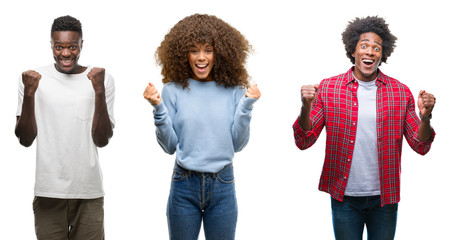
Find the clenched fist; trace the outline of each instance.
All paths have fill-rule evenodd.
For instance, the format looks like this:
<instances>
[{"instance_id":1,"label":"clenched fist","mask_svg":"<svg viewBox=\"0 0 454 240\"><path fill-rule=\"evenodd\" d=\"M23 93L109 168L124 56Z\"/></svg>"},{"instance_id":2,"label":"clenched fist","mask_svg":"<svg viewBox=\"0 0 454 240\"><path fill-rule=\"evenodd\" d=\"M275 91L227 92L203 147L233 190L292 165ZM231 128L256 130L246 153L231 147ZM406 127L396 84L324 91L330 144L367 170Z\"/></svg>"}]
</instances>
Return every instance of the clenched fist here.
<instances>
[{"instance_id":1,"label":"clenched fist","mask_svg":"<svg viewBox=\"0 0 454 240\"><path fill-rule=\"evenodd\" d=\"M22 81L24 85L24 94L29 95L34 95L38 87L39 83L40 80L42 76L37 72L33 70L29 70L22 73Z\"/></svg>"},{"instance_id":2,"label":"clenched fist","mask_svg":"<svg viewBox=\"0 0 454 240\"><path fill-rule=\"evenodd\" d=\"M433 109L436 102L436 99L433 94L428 93L424 90L421 90L418 96L418 107L422 116L427 117L430 115Z\"/></svg>"},{"instance_id":3,"label":"clenched fist","mask_svg":"<svg viewBox=\"0 0 454 240\"><path fill-rule=\"evenodd\" d=\"M152 83L149 83L145 90L143 94L144 98L149 101L152 105L158 105L161 103L161 99L160 95L158 91Z\"/></svg>"},{"instance_id":4,"label":"clenched fist","mask_svg":"<svg viewBox=\"0 0 454 240\"><path fill-rule=\"evenodd\" d=\"M95 92L104 92L105 90L104 84L105 70L104 68L99 68L95 67L94 69L93 67L87 75L88 79L91 80Z\"/></svg>"},{"instance_id":5,"label":"clenched fist","mask_svg":"<svg viewBox=\"0 0 454 240\"><path fill-rule=\"evenodd\" d=\"M320 85L316 84L314 85L303 85L301 88L301 98L303 105L303 107L306 107L311 108L313 103L317 97L317 93L319 86Z\"/></svg>"},{"instance_id":6,"label":"clenched fist","mask_svg":"<svg viewBox=\"0 0 454 240\"><path fill-rule=\"evenodd\" d=\"M261 96L261 94L257 86L257 84L254 84L254 85L247 89L247 92L246 90L245 96L250 98L259 99Z\"/></svg>"}]
</instances>

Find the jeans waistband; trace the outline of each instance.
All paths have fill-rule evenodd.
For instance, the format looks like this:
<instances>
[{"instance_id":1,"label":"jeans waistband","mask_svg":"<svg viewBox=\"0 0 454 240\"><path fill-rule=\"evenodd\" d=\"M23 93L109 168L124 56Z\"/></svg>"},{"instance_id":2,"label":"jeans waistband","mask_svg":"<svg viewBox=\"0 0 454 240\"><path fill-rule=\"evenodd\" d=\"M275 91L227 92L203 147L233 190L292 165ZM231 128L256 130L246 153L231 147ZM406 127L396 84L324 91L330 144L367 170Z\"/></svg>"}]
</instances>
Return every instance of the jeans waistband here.
<instances>
[{"instance_id":1,"label":"jeans waistband","mask_svg":"<svg viewBox=\"0 0 454 240\"><path fill-rule=\"evenodd\" d=\"M175 161L175 165L174 169L177 170L179 170L184 172L189 176L194 175L198 175L202 176L203 175L210 176L214 178L216 178L219 173L233 167L233 164L231 163L225 166L220 170L217 172L211 173L213 172L201 172L187 169L181 166L176 162Z\"/></svg>"}]
</instances>

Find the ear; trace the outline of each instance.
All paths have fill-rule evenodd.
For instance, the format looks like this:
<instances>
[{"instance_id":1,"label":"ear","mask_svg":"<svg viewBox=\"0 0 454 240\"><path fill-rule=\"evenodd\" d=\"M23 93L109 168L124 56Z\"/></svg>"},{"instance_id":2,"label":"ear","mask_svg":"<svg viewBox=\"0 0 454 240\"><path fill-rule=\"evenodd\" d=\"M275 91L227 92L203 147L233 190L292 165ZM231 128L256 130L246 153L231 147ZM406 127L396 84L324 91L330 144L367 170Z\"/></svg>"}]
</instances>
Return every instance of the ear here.
<instances>
[{"instance_id":1,"label":"ear","mask_svg":"<svg viewBox=\"0 0 454 240\"><path fill-rule=\"evenodd\" d=\"M355 51L350 55L354 58L355 58L355 55L356 51Z\"/></svg>"},{"instance_id":2,"label":"ear","mask_svg":"<svg viewBox=\"0 0 454 240\"><path fill-rule=\"evenodd\" d=\"M84 48L83 47L83 42L85 41L81 40L80 49Z\"/></svg>"}]
</instances>

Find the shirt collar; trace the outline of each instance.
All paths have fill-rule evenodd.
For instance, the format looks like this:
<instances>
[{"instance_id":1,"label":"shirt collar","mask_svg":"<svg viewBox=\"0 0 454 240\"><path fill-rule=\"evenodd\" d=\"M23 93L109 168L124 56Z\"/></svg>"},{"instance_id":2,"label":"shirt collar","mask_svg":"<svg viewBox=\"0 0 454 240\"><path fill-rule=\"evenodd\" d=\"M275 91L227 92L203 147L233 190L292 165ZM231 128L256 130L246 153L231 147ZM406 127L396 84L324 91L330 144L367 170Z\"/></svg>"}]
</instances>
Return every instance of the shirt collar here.
<instances>
[{"instance_id":1,"label":"shirt collar","mask_svg":"<svg viewBox=\"0 0 454 240\"><path fill-rule=\"evenodd\" d=\"M346 73L346 77L344 78L345 84L346 85L354 83L356 79L355 78L354 73L353 75L354 66L349 69L350 70ZM385 76L378 68L378 74L376 80L376 85L386 85L387 83L387 81Z\"/></svg>"}]
</instances>

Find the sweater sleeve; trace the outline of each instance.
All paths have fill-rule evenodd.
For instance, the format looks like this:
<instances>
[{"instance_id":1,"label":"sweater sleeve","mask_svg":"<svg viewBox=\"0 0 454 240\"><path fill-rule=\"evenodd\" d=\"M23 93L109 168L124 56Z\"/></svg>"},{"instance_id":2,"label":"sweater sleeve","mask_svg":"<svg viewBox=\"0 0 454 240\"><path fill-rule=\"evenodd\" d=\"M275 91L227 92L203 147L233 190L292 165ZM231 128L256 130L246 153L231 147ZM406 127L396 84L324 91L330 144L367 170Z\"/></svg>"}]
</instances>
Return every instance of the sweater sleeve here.
<instances>
[{"instance_id":1,"label":"sweater sleeve","mask_svg":"<svg viewBox=\"0 0 454 240\"><path fill-rule=\"evenodd\" d=\"M172 154L176 151L176 147L178 143L178 138L175 131L173 127L173 118L176 111L175 106L175 102L170 98L168 90L165 85L162 92L162 102L158 105L154 106L154 120L156 128L156 134L157 140L162 149L168 154Z\"/></svg>"},{"instance_id":2,"label":"sweater sleeve","mask_svg":"<svg viewBox=\"0 0 454 240\"><path fill-rule=\"evenodd\" d=\"M238 152L242 150L247 144L249 139L250 129L250 123L252 115L253 104L258 100L256 99L250 98L242 96L237 106L232 127L232 137L234 149L234 152Z\"/></svg>"}]
</instances>

